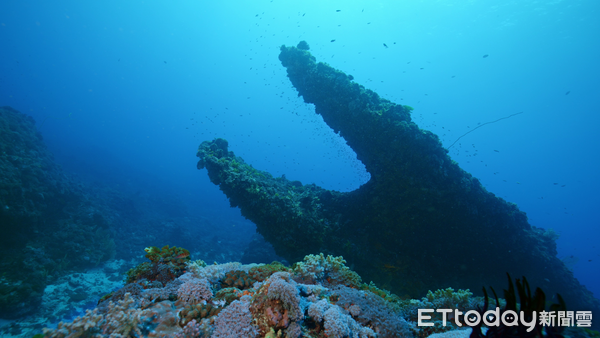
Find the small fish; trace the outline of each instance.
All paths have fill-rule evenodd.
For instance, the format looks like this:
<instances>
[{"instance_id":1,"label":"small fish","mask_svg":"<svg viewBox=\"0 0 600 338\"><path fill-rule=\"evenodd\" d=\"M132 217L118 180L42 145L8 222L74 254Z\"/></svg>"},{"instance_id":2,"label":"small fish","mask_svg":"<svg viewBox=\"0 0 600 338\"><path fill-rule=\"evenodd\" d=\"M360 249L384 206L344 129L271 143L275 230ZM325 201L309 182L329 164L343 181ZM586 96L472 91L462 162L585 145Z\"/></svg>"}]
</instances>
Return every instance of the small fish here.
<instances>
[{"instance_id":1,"label":"small fish","mask_svg":"<svg viewBox=\"0 0 600 338\"><path fill-rule=\"evenodd\" d=\"M570 91L568 91L564 94L566 95L569 95Z\"/></svg>"},{"instance_id":2,"label":"small fish","mask_svg":"<svg viewBox=\"0 0 600 338\"><path fill-rule=\"evenodd\" d=\"M454 74L452 77L451 75L451 78L455 78Z\"/></svg>"},{"instance_id":3,"label":"small fish","mask_svg":"<svg viewBox=\"0 0 600 338\"><path fill-rule=\"evenodd\" d=\"M494 150L494 152L500 152L498 150Z\"/></svg>"},{"instance_id":4,"label":"small fish","mask_svg":"<svg viewBox=\"0 0 600 338\"><path fill-rule=\"evenodd\" d=\"M168 62L164 61L165 64L168 64L166 63Z\"/></svg>"},{"instance_id":5,"label":"small fish","mask_svg":"<svg viewBox=\"0 0 600 338\"><path fill-rule=\"evenodd\" d=\"M334 39L329 42L335 42L337 40Z\"/></svg>"},{"instance_id":6,"label":"small fish","mask_svg":"<svg viewBox=\"0 0 600 338\"><path fill-rule=\"evenodd\" d=\"M384 42L383 45L385 48L389 48L388 47Z\"/></svg>"},{"instance_id":7,"label":"small fish","mask_svg":"<svg viewBox=\"0 0 600 338\"><path fill-rule=\"evenodd\" d=\"M341 12L341 10L336 10L336 12Z\"/></svg>"},{"instance_id":8,"label":"small fish","mask_svg":"<svg viewBox=\"0 0 600 338\"><path fill-rule=\"evenodd\" d=\"M486 58L490 55L486 54L482 56L484 57L482 58Z\"/></svg>"}]
</instances>

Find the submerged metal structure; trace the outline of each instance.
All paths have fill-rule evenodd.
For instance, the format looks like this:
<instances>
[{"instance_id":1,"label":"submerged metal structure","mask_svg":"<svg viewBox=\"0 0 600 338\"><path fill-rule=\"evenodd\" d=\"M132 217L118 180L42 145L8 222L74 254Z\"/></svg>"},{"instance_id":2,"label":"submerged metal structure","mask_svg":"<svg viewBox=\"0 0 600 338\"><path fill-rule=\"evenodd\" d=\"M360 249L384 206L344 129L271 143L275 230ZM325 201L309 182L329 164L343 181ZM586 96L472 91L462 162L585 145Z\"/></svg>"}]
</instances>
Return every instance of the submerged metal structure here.
<instances>
[{"instance_id":1,"label":"submerged metal structure","mask_svg":"<svg viewBox=\"0 0 600 338\"><path fill-rule=\"evenodd\" d=\"M572 273L556 256L556 243L552 234L530 225L524 212L483 188L479 181L452 161L436 135L420 128L411 120L411 108L391 102L354 82L352 77L324 63L318 63L302 42L298 47L282 46L279 58L291 82L305 102L314 104L316 111L332 129L344 138L371 175L371 180L353 192L342 193L273 176L266 172L257 170L229 151L227 141L220 139L202 142L198 150L198 169L206 168L210 179L228 196L231 206L240 208L243 215L255 223L259 232L275 247L276 253L290 261L298 261L308 254L322 253L343 256L351 267L362 276L401 296L422 297L427 291L446 287L469 288L476 293L484 286L492 286L498 291L506 286L506 272L517 278L525 275L533 287L540 286L548 295L558 292L565 298L570 309L585 310L599 310L600 305L590 292L573 277Z\"/></svg>"}]
</instances>

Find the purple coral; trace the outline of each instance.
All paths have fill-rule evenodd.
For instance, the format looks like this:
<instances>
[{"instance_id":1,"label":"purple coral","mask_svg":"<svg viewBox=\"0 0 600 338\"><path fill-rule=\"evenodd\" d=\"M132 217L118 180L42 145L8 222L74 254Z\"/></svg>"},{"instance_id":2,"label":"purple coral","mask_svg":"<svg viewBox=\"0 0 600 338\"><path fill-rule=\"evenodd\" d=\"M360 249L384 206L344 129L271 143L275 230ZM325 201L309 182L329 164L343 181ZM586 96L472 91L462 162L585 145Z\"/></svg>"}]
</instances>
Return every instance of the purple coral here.
<instances>
[{"instance_id":1,"label":"purple coral","mask_svg":"<svg viewBox=\"0 0 600 338\"><path fill-rule=\"evenodd\" d=\"M362 291L340 285L333 290L333 294L340 296L336 304L350 312L356 321L365 325L370 325L378 334L378 336L383 338L390 337L412 337L410 330L412 326L402 317L400 309L396 306L386 301L379 296L369 291Z\"/></svg>"},{"instance_id":2,"label":"purple coral","mask_svg":"<svg viewBox=\"0 0 600 338\"><path fill-rule=\"evenodd\" d=\"M290 311L291 316L289 317L294 321L302 320L303 312L300 306L300 300L299 292L296 286L296 282L292 280L290 274L287 272L276 272L269 278L270 284L267 295L269 299L273 299L281 300L283 303L285 308Z\"/></svg>"},{"instance_id":3,"label":"purple coral","mask_svg":"<svg viewBox=\"0 0 600 338\"><path fill-rule=\"evenodd\" d=\"M350 316L342 312L341 308L337 306L331 306L324 314L324 322L325 334L329 337L361 337L359 338L376 337L375 333L369 328L363 327L359 324Z\"/></svg>"},{"instance_id":4,"label":"purple coral","mask_svg":"<svg viewBox=\"0 0 600 338\"><path fill-rule=\"evenodd\" d=\"M236 300L218 314L215 320L215 329L211 338L228 338L232 337L241 338L253 338L258 335L258 331L252 324L252 315L249 309L251 297L249 296L243 296L240 300Z\"/></svg>"},{"instance_id":5,"label":"purple coral","mask_svg":"<svg viewBox=\"0 0 600 338\"><path fill-rule=\"evenodd\" d=\"M319 323L323 322L323 326L325 330L325 334L329 337L358 337L363 338L376 336L373 330L367 327L363 327L358 323L339 306L330 304L327 300L323 299L310 305L308 311L309 316Z\"/></svg>"},{"instance_id":6,"label":"purple coral","mask_svg":"<svg viewBox=\"0 0 600 338\"><path fill-rule=\"evenodd\" d=\"M313 318L316 322L320 322L324 319L324 314L329 308L333 306L333 305L328 302L327 300L323 299L313 303L309 306L308 312L309 316Z\"/></svg>"},{"instance_id":7,"label":"purple coral","mask_svg":"<svg viewBox=\"0 0 600 338\"><path fill-rule=\"evenodd\" d=\"M175 338L196 338L200 336L200 332L201 326L197 323L195 319L192 320L186 324L182 331L182 332L177 333L174 337Z\"/></svg>"},{"instance_id":8,"label":"purple coral","mask_svg":"<svg viewBox=\"0 0 600 338\"><path fill-rule=\"evenodd\" d=\"M195 304L204 301L210 300L213 296L210 283L204 278L201 279L193 276L191 273L187 273L183 276L179 278L185 282L178 288L177 294L179 299L188 304Z\"/></svg>"}]
</instances>

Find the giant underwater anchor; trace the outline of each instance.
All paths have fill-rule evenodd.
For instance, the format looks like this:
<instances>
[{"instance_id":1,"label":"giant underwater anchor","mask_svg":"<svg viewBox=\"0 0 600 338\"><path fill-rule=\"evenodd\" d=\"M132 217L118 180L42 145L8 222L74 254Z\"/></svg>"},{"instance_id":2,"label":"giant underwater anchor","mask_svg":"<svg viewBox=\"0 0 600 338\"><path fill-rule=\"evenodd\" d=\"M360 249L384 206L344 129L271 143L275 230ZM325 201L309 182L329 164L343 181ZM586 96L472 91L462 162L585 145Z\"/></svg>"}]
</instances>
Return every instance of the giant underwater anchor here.
<instances>
[{"instance_id":1,"label":"giant underwater anchor","mask_svg":"<svg viewBox=\"0 0 600 338\"><path fill-rule=\"evenodd\" d=\"M313 184L306 185L254 169L228 149L227 141L220 139L202 142L198 150L198 169L206 168L210 179L228 196L232 207L240 207L242 214L257 225L257 229L273 246L278 254L289 261L300 261L306 254L322 253L343 256L354 270L400 296L421 297L428 291L449 287L466 288L478 291L485 285L500 289L505 285L506 271L515 276L526 276L532 285L541 287L549 294L560 293L572 310L599 310L600 302L573 277L572 273L556 256L556 241L550 233L530 225L525 214L512 204L487 191L479 181L452 161L436 135L420 128L411 120L410 107L396 104L352 81L352 77L323 63L317 63L305 42L295 47L282 46L279 57L294 87L307 103L314 103L316 111L332 129L344 138L371 175L371 179L355 191L344 193L324 189Z\"/></svg>"}]
</instances>

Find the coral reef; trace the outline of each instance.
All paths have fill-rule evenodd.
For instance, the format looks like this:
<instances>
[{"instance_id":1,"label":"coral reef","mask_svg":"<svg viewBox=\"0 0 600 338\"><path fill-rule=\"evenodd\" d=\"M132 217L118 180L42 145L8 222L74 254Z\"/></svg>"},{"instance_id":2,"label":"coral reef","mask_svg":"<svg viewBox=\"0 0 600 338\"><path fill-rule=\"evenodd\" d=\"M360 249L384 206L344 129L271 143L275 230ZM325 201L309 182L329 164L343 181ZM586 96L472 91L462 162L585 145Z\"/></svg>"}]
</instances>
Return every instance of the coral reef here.
<instances>
[{"instance_id":1,"label":"coral reef","mask_svg":"<svg viewBox=\"0 0 600 338\"><path fill-rule=\"evenodd\" d=\"M312 184L305 185L255 169L228 149L228 142L223 139L202 142L198 149L198 169L206 168L210 179L226 194L232 207L239 207L244 216L256 223L258 231L275 249L276 253L291 262L299 261L306 255L317 252L343 256L359 274L403 297L419 298L428 291L453 286L479 291L482 285L500 286L504 284L504 273L529 276L530 281L553 293L560 292L569 303L581 310L600 310L600 302L580 283L556 256L556 242L541 229L530 225L524 212L486 190L478 180L463 170L451 159L435 134L419 128L411 119L412 108L391 102L358 84L348 75L316 60L306 48L307 44L301 43L298 48L282 46L279 58L291 82L305 102L315 104L315 110L333 130L344 138L371 175L371 180L355 191L344 193L324 189Z\"/></svg>"},{"instance_id":2,"label":"coral reef","mask_svg":"<svg viewBox=\"0 0 600 338\"><path fill-rule=\"evenodd\" d=\"M263 270L272 272L248 288L224 287L224 280L230 278L233 272L241 275L264 265L229 263L205 266L201 261L188 261L187 267L188 272L177 277L166 286L144 289L136 282L129 283L113 293L113 298L105 300L96 307L70 322L60 322L56 328L45 328L43 337L178 337L182 338L213 337L241 337L332 338L361 337L365 338L422 337L457 329L453 319L446 328L436 321L436 327L420 327L416 325L417 318L412 314L415 307L424 308L441 307L465 311L486 311L489 301L474 296L467 290L442 289L428 292L421 300L404 300L386 291L378 289L373 283L352 287L339 283L331 283L325 278L314 278L305 283L306 270L289 268L286 272L271 268ZM509 278L509 288L505 292L506 301L496 299L497 304L506 303L504 310L517 309L516 297L517 293L521 302L519 310L527 311L544 309L543 292L538 288L534 296L530 295L528 282L516 280L516 289ZM308 256L295 266L308 262L335 262L337 271L349 271L341 257L320 255ZM495 329L487 329L486 337L503 337L502 332L511 332L511 336L522 337L522 327ZM552 327L537 331L539 338L550 337L560 338ZM571 337L588 338L593 334L572 326ZM476 326L473 331L474 337L484 338L482 327ZM155 298L156 294L170 294L171 298ZM465 335L458 331L445 336Z\"/></svg>"},{"instance_id":3,"label":"coral reef","mask_svg":"<svg viewBox=\"0 0 600 338\"><path fill-rule=\"evenodd\" d=\"M70 322L62 322L54 329L44 328L44 337L221 337L287 337L291 338L308 337L409 337L418 330L414 325L406 321L398 304L389 301L375 293L328 281L324 274L341 270L346 275L353 273L345 264L341 257L326 256L321 254L308 256L293 269L287 268L276 262L269 265L244 265L237 263L206 265L201 261L187 261L187 273L180 275L165 286L155 285L151 288L143 288L146 284L141 280L131 281L105 299L94 309ZM251 285L241 284L231 287L225 281L237 276L245 280L249 278L249 270L261 279ZM306 280L307 273L312 277L307 284L298 281ZM357 282L360 289L367 286ZM166 299L156 295L170 295Z\"/></svg>"}]
</instances>

